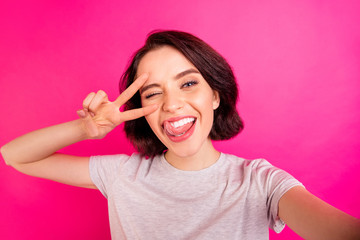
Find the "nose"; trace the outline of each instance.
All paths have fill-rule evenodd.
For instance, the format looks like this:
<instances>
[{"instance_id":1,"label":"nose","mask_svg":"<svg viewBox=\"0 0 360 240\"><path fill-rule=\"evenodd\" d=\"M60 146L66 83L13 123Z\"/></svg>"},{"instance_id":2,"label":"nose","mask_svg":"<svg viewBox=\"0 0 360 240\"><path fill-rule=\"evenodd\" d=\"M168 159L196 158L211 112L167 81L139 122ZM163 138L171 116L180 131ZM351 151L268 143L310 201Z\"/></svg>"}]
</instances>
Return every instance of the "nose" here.
<instances>
[{"instance_id":1,"label":"nose","mask_svg":"<svg viewBox=\"0 0 360 240\"><path fill-rule=\"evenodd\" d=\"M164 98L163 99L163 110L166 112L175 112L183 107L184 104L181 98L177 94L172 92L173 93L169 93L165 94Z\"/></svg>"}]
</instances>

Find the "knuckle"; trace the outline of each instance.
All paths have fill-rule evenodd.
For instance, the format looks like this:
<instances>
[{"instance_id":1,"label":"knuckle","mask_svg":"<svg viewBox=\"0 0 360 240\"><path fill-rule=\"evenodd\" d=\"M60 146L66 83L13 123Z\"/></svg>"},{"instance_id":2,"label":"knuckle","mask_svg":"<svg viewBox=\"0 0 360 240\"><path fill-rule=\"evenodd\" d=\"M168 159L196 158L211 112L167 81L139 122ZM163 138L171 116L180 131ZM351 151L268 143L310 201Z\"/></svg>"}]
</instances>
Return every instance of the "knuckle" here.
<instances>
[{"instance_id":1,"label":"knuckle","mask_svg":"<svg viewBox=\"0 0 360 240\"><path fill-rule=\"evenodd\" d=\"M93 118L95 111L96 113L97 107L97 106L93 104L90 104L88 108L90 112L89 111L90 116L92 116Z\"/></svg>"},{"instance_id":2,"label":"knuckle","mask_svg":"<svg viewBox=\"0 0 360 240\"><path fill-rule=\"evenodd\" d=\"M121 95L126 99L128 99L132 96L128 93L130 92L125 92Z\"/></svg>"},{"instance_id":3,"label":"knuckle","mask_svg":"<svg viewBox=\"0 0 360 240\"><path fill-rule=\"evenodd\" d=\"M89 105L91 101L95 95L95 94L96 93L92 92L90 93L89 93L85 99L83 101L83 108L88 108Z\"/></svg>"},{"instance_id":4,"label":"knuckle","mask_svg":"<svg viewBox=\"0 0 360 240\"><path fill-rule=\"evenodd\" d=\"M102 96L100 97L104 97L108 95L104 92L106 91L100 90L98 90L97 95Z\"/></svg>"}]
</instances>

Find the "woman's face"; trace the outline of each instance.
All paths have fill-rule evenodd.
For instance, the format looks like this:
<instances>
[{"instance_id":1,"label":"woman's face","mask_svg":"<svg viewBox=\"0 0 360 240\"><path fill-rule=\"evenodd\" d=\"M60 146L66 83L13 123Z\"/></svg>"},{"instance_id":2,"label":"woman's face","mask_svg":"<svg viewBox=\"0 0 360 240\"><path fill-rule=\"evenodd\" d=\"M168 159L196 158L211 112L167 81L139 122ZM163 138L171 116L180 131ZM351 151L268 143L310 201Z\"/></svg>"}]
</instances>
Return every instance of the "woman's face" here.
<instances>
[{"instance_id":1,"label":"woman's face","mask_svg":"<svg viewBox=\"0 0 360 240\"><path fill-rule=\"evenodd\" d=\"M219 96L217 92L212 90L211 88L193 64L182 55L179 51L169 46L165 46L149 52L142 58L138 67L137 76L147 72L150 76L140 90L142 106L157 104L159 107L155 112L147 116L146 119L152 130L160 140L168 149L169 153L174 154L178 157L188 157L193 156L201 151L206 151L208 146L212 146L209 138L209 134L212 127L214 110L219 106Z\"/></svg>"}]
</instances>

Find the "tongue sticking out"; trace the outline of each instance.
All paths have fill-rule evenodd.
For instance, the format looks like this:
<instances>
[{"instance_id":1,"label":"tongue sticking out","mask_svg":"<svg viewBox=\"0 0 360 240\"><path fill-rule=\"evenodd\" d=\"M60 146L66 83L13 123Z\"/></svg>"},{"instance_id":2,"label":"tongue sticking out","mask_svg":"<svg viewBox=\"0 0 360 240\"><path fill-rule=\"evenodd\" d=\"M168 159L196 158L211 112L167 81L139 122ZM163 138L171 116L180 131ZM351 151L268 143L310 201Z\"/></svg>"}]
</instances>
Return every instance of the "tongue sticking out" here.
<instances>
[{"instance_id":1,"label":"tongue sticking out","mask_svg":"<svg viewBox=\"0 0 360 240\"><path fill-rule=\"evenodd\" d=\"M169 122L165 122L164 124L164 128L167 133L173 136L180 136L182 135L190 129L194 123L195 122L190 122L176 128L171 124Z\"/></svg>"}]
</instances>

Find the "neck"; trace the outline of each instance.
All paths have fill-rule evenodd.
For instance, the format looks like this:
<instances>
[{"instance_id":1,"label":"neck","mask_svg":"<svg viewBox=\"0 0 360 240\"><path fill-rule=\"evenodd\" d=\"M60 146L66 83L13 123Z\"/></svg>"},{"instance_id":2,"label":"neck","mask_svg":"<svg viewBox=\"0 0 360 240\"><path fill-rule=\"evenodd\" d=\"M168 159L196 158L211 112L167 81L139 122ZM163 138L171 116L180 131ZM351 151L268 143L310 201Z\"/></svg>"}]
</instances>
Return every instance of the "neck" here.
<instances>
[{"instance_id":1,"label":"neck","mask_svg":"<svg viewBox=\"0 0 360 240\"><path fill-rule=\"evenodd\" d=\"M165 159L173 166L178 169L186 171L195 171L207 168L212 165L218 160L220 156L220 152L217 151L213 146L211 140L209 140L208 143L203 145L200 150L193 154L192 155L180 156L170 151L170 150L165 153Z\"/></svg>"}]
</instances>

